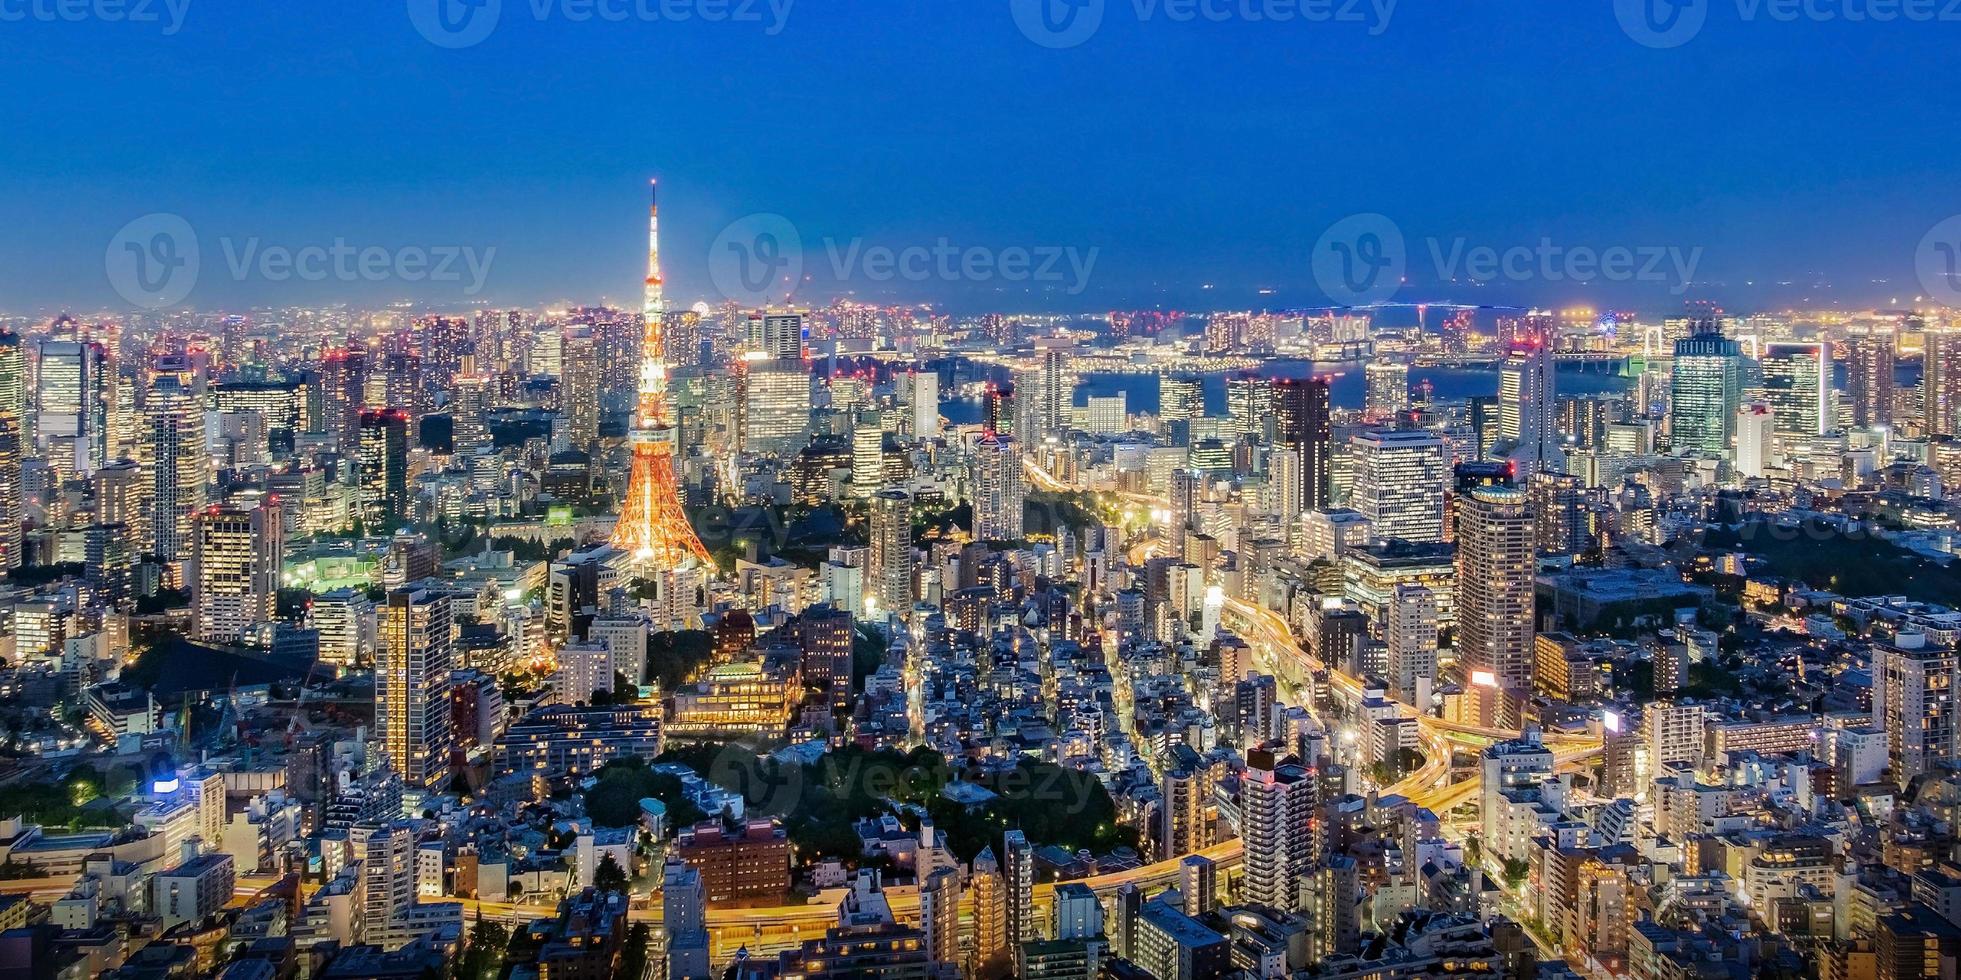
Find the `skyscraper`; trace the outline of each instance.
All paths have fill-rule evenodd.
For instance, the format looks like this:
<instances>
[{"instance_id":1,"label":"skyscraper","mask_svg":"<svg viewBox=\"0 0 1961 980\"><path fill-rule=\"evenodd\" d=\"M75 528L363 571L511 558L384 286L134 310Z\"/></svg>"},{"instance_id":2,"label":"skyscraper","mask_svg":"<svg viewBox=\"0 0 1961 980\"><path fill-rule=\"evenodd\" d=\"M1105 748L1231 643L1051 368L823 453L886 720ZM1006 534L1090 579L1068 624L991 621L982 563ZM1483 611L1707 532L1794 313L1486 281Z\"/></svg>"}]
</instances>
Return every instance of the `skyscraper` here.
<instances>
[{"instance_id":1,"label":"skyscraper","mask_svg":"<svg viewBox=\"0 0 1961 980\"><path fill-rule=\"evenodd\" d=\"M583 452L589 451L599 437L601 389L601 368L593 334L587 327L576 327L565 330L559 381L560 414L563 420L566 444L571 448Z\"/></svg>"},{"instance_id":2,"label":"skyscraper","mask_svg":"<svg viewBox=\"0 0 1961 980\"><path fill-rule=\"evenodd\" d=\"M26 436L26 382L24 353L20 336L9 330L0 329L0 578L21 566L23 541L23 494L22 473Z\"/></svg>"},{"instance_id":3,"label":"skyscraper","mask_svg":"<svg viewBox=\"0 0 1961 980\"><path fill-rule=\"evenodd\" d=\"M1864 322L1847 327L1845 343L1847 366L1847 393L1851 411L1851 424L1858 428L1890 426L1893 420L1893 403L1896 384L1894 371L1897 354L1897 336L1895 326L1889 322Z\"/></svg>"},{"instance_id":4,"label":"skyscraper","mask_svg":"<svg viewBox=\"0 0 1961 980\"><path fill-rule=\"evenodd\" d=\"M1828 346L1823 343L1776 343L1768 346L1762 360L1764 397L1774 412L1776 432L1781 436L1807 438L1831 431L1837 425L1831 399L1832 391L1830 383L1832 367Z\"/></svg>"},{"instance_id":5,"label":"skyscraper","mask_svg":"<svg viewBox=\"0 0 1961 980\"><path fill-rule=\"evenodd\" d=\"M1743 361L1738 343L1722 335L1713 320L1701 320L1695 333L1675 342L1671 387L1670 425L1674 450L1722 455L1728 453L1742 390Z\"/></svg>"},{"instance_id":6,"label":"skyscraper","mask_svg":"<svg viewBox=\"0 0 1961 980\"><path fill-rule=\"evenodd\" d=\"M790 456L809 443L812 401L810 372L802 360L768 360L748 363L743 374L742 446L745 452Z\"/></svg>"},{"instance_id":7,"label":"skyscraper","mask_svg":"<svg viewBox=\"0 0 1961 980\"><path fill-rule=\"evenodd\" d=\"M1068 429L1073 403L1075 380L1069 366L1070 351L1058 341L1036 341L1041 364L1033 376L1033 393L1024 390L1024 398L1032 394L1025 404L1031 422L1028 433L1016 433L1025 443L1034 444Z\"/></svg>"},{"instance_id":8,"label":"skyscraper","mask_svg":"<svg viewBox=\"0 0 1961 980\"><path fill-rule=\"evenodd\" d=\"M194 370L185 357L172 356L159 359L143 408L149 420L152 483L152 551L166 561L180 561L192 557L192 516L205 505L207 476L206 443L201 408L195 389Z\"/></svg>"},{"instance_id":9,"label":"skyscraper","mask_svg":"<svg viewBox=\"0 0 1961 980\"><path fill-rule=\"evenodd\" d=\"M760 313L751 315L748 322L749 347L767 359L781 361L802 361L805 317L797 313Z\"/></svg>"},{"instance_id":10,"label":"skyscraper","mask_svg":"<svg viewBox=\"0 0 1961 980\"><path fill-rule=\"evenodd\" d=\"M1469 686L1504 691L1506 703L1514 703L1531 690L1534 661L1534 530L1525 492L1505 487L1479 487L1459 502L1456 612L1458 653ZM1495 724L1508 723L1509 712L1483 712Z\"/></svg>"},{"instance_id":11,"label":"skyscraper","mask_svg":"<svg viewBox=\"0 0 1961 980\"><path fill-rule=\"evenodd\" d=\"M1924 333L1924 365L1922 385L1924 422L1924 436L1954 436L1961 433L1961 329L1950 326L1930 329Z\"/></svg>"},{"instance_id":12,"label":"skyscraper","mask_svg":"<svg viewBox=\"0 0 1961 980\"><path fill-rule=\"evenodd\" d=\"M943 867L927 873L927 877L920 887L920 915L927 953L933 963L959 964L961 891L959 870L951 867Z\"/></svg>"},{"instance_id":13,"label":"skyscraper","mask_svg":"<svg viewBox=\"0 0 1961 980\"><path fill-rule=\"evenodd\" d=\"M399 589L389 594L380 615L376 675L376 725L380 748L406 786L436 787L448 776L450 745L448 682L453 665L450 598L424 590Z\"/></svg>"},{"instance_id":14,"label":"skyscraper","mask_svg":"<svg viewBox=\"0 0 1961 980\"><path fill-rule=\"evenodd\" d=\"M1301 505L1304 510L1318 510L1329 506L1331 497L1331 445L1330 388L1326 379L1279 379L1272 382L1272 405L1277 427L1276 443L1296 451L1301 461Z\"/></svg>"},{"instance_id":15,"label":"skyscraper","mask_svg":"<svg viewBox=\"0 0 1961 980\"><path fill-rule=\"evenodd\" d=\"M1401 362L1378 361L1369 363L1364 370L1366 383L1364 412L1373 421L1384 422L1409 409L1410 402L1409 383L1409 364Z\"/></svg>"},{"instance_id":16,"label":"skyscraper","mask_svg":"<svg viewBox=\"0 0 1961 980\"><path fill-rule=\"evenodd\" d=\"M1397 586L1388 608L1386 639L1391 692L1395 699L1424 709L1428 706L1438 670L1438 611L1435 593L1419 585L1405 584Z\"/></svg>"},{"instance_id":17,"label":"skyscraper","mask_svg":"<svg viewBox=\"0 0 1961 980\"><path fill-rule=\"evenodd\" d=\"M875 495L871 502L867 595L876 599L876 616L880 619L891 613L905 614L912 606L911 496L903 490L891 487Z\"/></svg>"},{"instance_id":18,"label":"skyscraper","mask_svg":"<svg viewBox=\"0 0 1961 980\"><path fill-rule=\"evenodd\" d=\"M235 644L252 625L273 621L277 612L277 597L281 582L284 529L278 498L262 497L251 507L236 504L208 507L194 516L195 566L192 603L195 636L202 641Z\"/></svg>"},{"instance_id":19,"label":"skyscraper","mask_svg":"<svg viewBox=\"0 0 1961 980\"><path fill-rule=\"evenodd\" d=\"M358 473L362 520L370 532L381 532L408 519L408 416L397 408L362 412L359 421Z\"/></svg>"},{"instance_id":20,"label":"skyscraper","mask_svg":"<svg viewBox=\"0 0 1961 980\"><path fill-rule=\"evenodd\" d=\"M1023 532L1024 482L1019 447L1013 437L989 434L983 436L976 446L974 510L974 537L981 541L1011 541L1021 539Z\"/></svg>"},{"instance_id":21,"label":"skyscraper","mask_svg":"<svg viewBox=\"0 0 1961 980\"><path fill-rule=\"evenodd\" d=\"M918 440L931 440L939 437L941 429L941 411L939 391L939 374L936 370L921 364L910 374L913 421L912 435Z\"/></svg>"},{"instance_id":22,"label":"skyscraper","mask_svg":"<svg viewBox=\"0 0 1961 980\"><path fill-rule=\"evenodd\" d=\"M1373 534L1379 538L1431 542L1443 540L1446 473L1442 440L1427 432L1374 430L1354 435L1351 440L1354 480L1352 506L1370 520Z\"/></svg>"},{"instance_id":23,"label":"skyscraper","mask_svg":"<svg viewBox=\"0 0 1961 980\"><path fill-rule=\"evenodd\" d=\"M1555 415L1556 401L1556 377L1552 350L1542 337L1533 332L1518 338L1499 367L1498 420L1498 439L1509 447L1509 456L1518 466L1520 478L1542 469L1562 467Z\"/></svg>"}]
</instances>

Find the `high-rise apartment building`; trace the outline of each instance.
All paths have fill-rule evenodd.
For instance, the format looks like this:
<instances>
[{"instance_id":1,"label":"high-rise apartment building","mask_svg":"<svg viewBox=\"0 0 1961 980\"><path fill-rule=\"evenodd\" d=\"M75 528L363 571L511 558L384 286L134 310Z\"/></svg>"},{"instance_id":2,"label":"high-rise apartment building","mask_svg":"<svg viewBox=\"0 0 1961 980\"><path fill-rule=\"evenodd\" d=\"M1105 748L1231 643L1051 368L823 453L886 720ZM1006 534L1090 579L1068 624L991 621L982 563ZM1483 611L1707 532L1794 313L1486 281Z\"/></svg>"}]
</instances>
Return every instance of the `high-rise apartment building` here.
<instances>
[{"instance_id":1,"label":"high-rise apartment building","mask_svg":"<svg viewBox=\"0 0 1961 980\"><path fill-rule=\"evenodd\" d=\"M1459 501L1456 612L1458 654L1469 687L1503 692L1502 702L1513 706L1531 689L1534 660L1534 529L1525 493L1512 487L1478 487ZM1483 711L1483 718L1497 724L1512 718L1514 711Z\"/></svg>"},{"instance_id":2,"label":"high-rise apartment building","mask_svg":"<svg viewBox=\"0 0 1961 980\"><path fill-rule=\"evenodd\" d=\"M399 589L389 594L380 612L376 675L376 727L381 749L406 785L417 787L439 786L449 773L450 740L448 683L453 666L450 598L424 590Z\"/></svg>"},{"instance_id":3,"label":"high-rise apartment building","mask_svg":"<svg viewBox=\"0 0 1961 980\"><path fill-rule=\"evenodd\" d=\"M1896 783L1903 786L1915 776L1961 759L1961 743L1957 743L1956 681L1961 665L1954 651L1933 645L1922 633L1901 633L1892 644L1877 645L1874 652L1872 705L1874 726L1887 734L1890 766Z\"/></svg>"},{"instance_id":4,"label":"high-rise apartment building","mask_svg":"<svg viewBox=\"0 0 1961 980\"><path fill-rule=\"evenodd\" d=\"M192 516L205 505L208 473L203 416L192 364L179 355L159 359L143 406L150 423L148 447L150 454L153 552L168 562L188 559L193 549Z\"/></svg>"},{"instance_id":5,"label":"high-rise apartment building","mask_svg":"<svg viewBox=\"0 0 1961 980\"><path fill-rule=\"evenodd\" d=\"M1244 849L1244 873L1239 892L1244 902L1286 910L1299 909L1299 881L1320 867L1315 821L1318 804L1317 781L1314 772L1294 761L1283 761L1267 750L1253 750L1246 753L1247 766L1241 782L1241 833Z\"/></svg>"},{"instance_id":6,"label":"high-rise apartment building","mask_svg":"<svg viewBox=\"0 0 1961 980\"><path fill-rule=\"evenodd\" d=\"M1397 586L1388 607L1386 636L1389 682L1396 700L1423 708L1428 706L1435 684L1438 667L1438 613L1435 593L1419 585L1403 584Z\"/></svg>"},{"instance_id":7,"label":"high-rise apartment building","mask_svg":"<svg viewBox=\"0 0 1961 980\"><path fill-rule=\"evenodd\" d=\"M876 618L894 613L903 614L911 609L912 599L911 495L902 490L891 487L874 495L871 504L867 595L876 599Z\"/></svg>"},{"instance_id":8,"label":"high-rise apartment building","mask_svg":"<svg viewBox=\"0 0 1961 980\"><path fill-rule=\"evenodd\" d=\"M561 359L559 382L560 410L566 445L578 451L588 451L599 439L601 392L601 363L593 333L583 326L565 330Z\"/></svg>"},{"instance_id":9,"label":"high-rise apartment building","mask_svg":"<svg viewBox=\"0 0 1961 980\"><path fill-rule=\"evenodd\" d=\"M1517 339L1499 367L1499 392L1497 398L1498 438L1508 449L1511 458L1520 464L1521 477L1548 467L1556 467L1560 458L1556 419L1556 377L1553 353L1543 337L1534 334Z\"/></svg>"},{"instance_id":10,"label":"high-rise apartment building","mask_svg":"<svg viewBox=\"0 0 1961 980\"><path fill-rule=\"evenodd\" d=\"M1896 383L1895 368L1897 357L1897 328L1891 322L1865 322L1848 326L1844 343L1846 358L1846 394L1850 404L1851 424L1859 429L1892 425Z\"/></svg>"},{"instance_id":11,"label":"high-rise apartment building","mask_svg":"<svg viewBox=\"0 0 1961 980\"><path fill-rule=\"evenodd\" d=\"M1832 397L1832 363L1827 343L1773 343L1766 348L1762 361L1764 399L1771 407L1775 417L1775 429L1779 436L1805 438L1830 432L1836 425Z\"/></svg>"},{"instance_id":12,"label":"high-rise apartment building","mask_svg":"<svg viewBox=\"0 0 1961 980\"><path fill-rule=\"evenodd\" d=\"M975 450L974 537L980 541L1012 541L1022 538L1025 491L1021 457L1017 441L1012 437L990 434L982 437Z\"/></svg>"}]
</instances>

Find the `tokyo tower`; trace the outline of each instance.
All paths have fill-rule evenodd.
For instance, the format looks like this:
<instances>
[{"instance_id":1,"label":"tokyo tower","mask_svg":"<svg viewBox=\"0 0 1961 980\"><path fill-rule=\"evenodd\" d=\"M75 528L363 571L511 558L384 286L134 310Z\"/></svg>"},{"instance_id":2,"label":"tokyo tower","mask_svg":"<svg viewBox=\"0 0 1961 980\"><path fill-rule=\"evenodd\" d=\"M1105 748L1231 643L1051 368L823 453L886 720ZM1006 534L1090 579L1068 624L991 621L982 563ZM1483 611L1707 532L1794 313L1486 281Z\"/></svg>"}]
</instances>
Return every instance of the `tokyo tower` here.
<instances>
[{"instance_id":1,"label":"tokyo tower","mask_svg":"<svg viewBox=\"0 0 1961 980\"><path fill-rule=\"evenodd\" d=\"M644 337L636 417L631 431L632 461L628 492L611 542L647 571L677 569L696 562L711 564L711 557L691 526L679 498L673 460L677 450L676 430L667 416L663 328L664 310L663 284L659 259L657 185L650 211L650 239L644 313Z\"/></svg>"}]
</instances>

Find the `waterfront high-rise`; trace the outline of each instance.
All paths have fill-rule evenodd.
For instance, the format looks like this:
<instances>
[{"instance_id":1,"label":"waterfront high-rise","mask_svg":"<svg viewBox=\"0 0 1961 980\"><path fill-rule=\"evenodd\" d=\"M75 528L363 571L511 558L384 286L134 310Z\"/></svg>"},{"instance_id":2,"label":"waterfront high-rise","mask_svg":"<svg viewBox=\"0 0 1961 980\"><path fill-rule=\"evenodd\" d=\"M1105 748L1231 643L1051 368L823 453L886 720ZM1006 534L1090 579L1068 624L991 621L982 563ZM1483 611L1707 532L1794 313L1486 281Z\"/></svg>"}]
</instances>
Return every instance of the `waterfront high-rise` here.
<instances>
[{"instance_id":1,"label":"waterfront high-rise","mask_svg":"<svg viewBox=\"0 0 1961 980\"><path fill-rule=\"evenodd\" d=\"M1408 410L1410 405L1409 366L1406 362L1377 361L1369 363L1364 370L1366 384L1364 411L1369 420L1379 423L1385 422Z\"/></svg>"},{"instance_id":2,"label":"waterfront high-rise","mask_svg":"<svg viewBox=\"0 0 1961 980\"><path fill-rule=\"evenodd\" d=\"M1332 487L1330 388L1326 379L1279 379L1272 382L1272 407L1276 422L1276 443L1296 451L1301 462L1300 470L1301 488L1299 499L1304 510L1316 510L1330 506Z\"/></svg>"},{"instance_id":3,"label":"waterfront high-rise","mask_svg":"<svg viewBox=\"0 0 1961 980\"><path fill-rule=\"evenodd\" d=\"M1742 392L1743 360L1738 343L1722 335L1713 320L1701 320L1695 334L1675 342L1670 405L1670 429L1675 452L1695 452L1722 455L1729 451L1735 419Z\"/></svg>"},{"instance_id":4,"label":"waterfront high-rise","mask_svg":"<svg viewBox=\"0 0 1961 980\"><path fill-rule=\"evenodd\" d=\"M402 589L389 593L379 615L376 679L376 729L380 748L405 785L422 788L439 786L449 775L450 743L448 682L453 663L451 632L452 621L450 597L420 589Z\"/></svg>"}]
</instances>

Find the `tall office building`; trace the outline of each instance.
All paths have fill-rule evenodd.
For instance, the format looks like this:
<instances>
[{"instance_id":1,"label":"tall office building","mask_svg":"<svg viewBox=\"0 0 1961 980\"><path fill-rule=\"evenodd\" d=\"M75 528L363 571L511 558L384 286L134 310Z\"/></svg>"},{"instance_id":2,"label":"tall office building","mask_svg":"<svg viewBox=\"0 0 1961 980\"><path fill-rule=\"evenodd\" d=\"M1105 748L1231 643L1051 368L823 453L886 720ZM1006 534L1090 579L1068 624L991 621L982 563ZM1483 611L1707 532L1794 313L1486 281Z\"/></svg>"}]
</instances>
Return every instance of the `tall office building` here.
<instances>
[{"instance_id":1,"label":"tall office building","mask_svg":"<svg viewBox=\"0 0 1961 980\"><path fill-rule=\"evenodd\" d=\"M1355 435L1351 440L1352 470L1355 476L1351 505L1371 522L1372 533L1379 538L1426 542L1443 541L1446 470L1442 440L1429 432L1373 430Z\"/></svg>"},{"instance_id":2,"label":"tall office building","mask_svg":"<svg viewBox=\"0 0 1961 980\"><path fill-rule=\"evenodd\" d=\"M974 538L980 541L1012 541L1023 536L1024 482L1019 446L1014 438L989 433L976 444L974 508Z\"/></svg>"},{"instance_id":3,"label":"tall office building","mask_svg":"<svg viewBox=\"0 0 1961 980\"><path fill-rule=\"evenodd\" d=\"M911 496L903 490L891 487L872 497L870 516L870 539L867 596L876 600L875 618L880 619L891 613L905 614L912 606Z\"/></svg>"},{"instance_id":4,"label":"tall office building","mask_svg":"<svg viewBox=\"0 0 1961 980\"><path fill-rule=\"evenodd\" d=\"M1278 760L1270 750L1250 750L1246 756L1247 766L1241 782L1241 829L1244 873L1238 894L1245 903L1266 905L1281 910L1299 909L1299 881L1320 867L1316 844L1317 781L1315 773L1296 762Z\"/></svg>"},{"instance_id":5,"label":"tall office building","mask_svg":"<svg viewBox=\"0 0 1961 980\"><path fill-rule=\"evenodd\" d=\"M1535 651L1534 596L1534 528L1524 491L1496 486L1476 488L1458 503L1457 593L1455 599L1458 656L1470 687L1502 690L1507 704L1514 704L1531 690ZM1483 711L1484 718L1509 720L1512 711Z\"/></svg>"},{"instance_id":6,"label":"tall office building","mask_svg":"<svg viewBox=\"0 0 1961 980\"><path fill-rule=\"evenodd\" d=\"M1159 375L1159 418L1166 423L1179 422L1190 422L1205 415L1204 380L1202 376L1185 374Z\"/></svg>"},{"instance_id":7,"label":"tall office building","mask_svg":"<svg viewBox=\"0 0 1961 980\"><path fill-rule=\"evenodd\" d=\"M192 579L192 605L195 636L205 642L236 643L253 625L274 621L277 613L277 596L281 583L284 531L279 499L263 496L253 506L224 505L205 508L194 515L195 573Z\"/></svg>"},{"instance_id":8,"label":"tall office building","mask_svg":"<svg viewBox=\"0 0 1961 980\"><path fill-rule=\"evenodd\" d=\"M408 415L397 408L362 412L359 419L358 484L362 519L370 533L378 533L408 519Z\"/></svg>"},{"instance_id":9,"label":"tall office building","mask_svg":"<svg viewBox=\"0 0 1961 980\"><path fill-rule=\"evenodd\" d=\"M1852 425L1857 428L1872 428L1892 425L1895 385L1895 366L1897 355L1897 333L1893 323L1869 322L1848 326L1844 344L1847 364L1846 375L1846 393L1850 404Z\"/></svg>"},{"instance_id":10,"label":"tall office building","mask_svg":"<svg viewBox=\"0 0 1961 980\"><path fill-rule=\"evenodd\" d=\"M1832 365L1828 344L1821 343L1773 343L1766 348L1762 361L1764 400L1770 404L1775 417L1775 429L1780 436L1807 438L1831 431L1836 425L1832 399Z\"/></svg>"},{"instance_id":11,"label":"tall office building","mask_svg":"<svg viewBox=\"0 0 1961 980\"><path fill-rule=\"evenodd\" d=\"M1739 344L1721 334L1713 320L1702 320L1695 333L1675 342L1671 387L1670 422L1673 450L1723 455L1729 451L1736 414L1742 395L1743 361Z\"/></svg>"},{"instance_id":12,"label":"tall office building","mask_svg":"<svg viewBox=\"0 0 1961 980\"><path fill-rule=\"evenodd\" d=\"M1017 416L1015 387L1013 383L995 383L988 386L984 402L983 428L985 432L1015 436Z\"/></svg>"},{"instance_id":13,"label":"tall office building","mask_svg":"<svg viewBox=\"0 0 1961 980\"><path fill-rule=\"evenodd\" d=\"M424 590L399 589L389 594L380 613L376 676L376 727L381 749L406 786L431 787L440 785L449 773L450 742L448 682L453 665L450 598Z\"/></svg>"},{"instance_id":14,"label":"tall office building","mask_svg":"<svg viewBox=\"0 0 1961 980\"><path fill-rule=\"evenodd\" d=\"M1924 427L1923 436L1961 436L1961 330L1954 327L1929 329L1924 334L1924 365L1922 385Z\"/></svg>"},{"instance_id":15,"label":"tall office building","mask_svg":"<svg viewBox=\"0 0 1961 980\"><path fill-rule=\"evenodd\" d=\"M1891 771L1897 784L1904 786L1914 777L1961 760L1961 743L1957 743L1956 684L1961 665L1955 651L1934 645L1923 634L1901 633L1892 644L1880 644L1874 651L1872 708L1874 727L1886 732Z\"/></svg>"},{"instance_id":16,"label":"tall office building","mask_svg":"<svg viewBox=\"0 0 1961 980\"><path fill-rule=\"evenodd\" d=\"M1556 424L1556 377L1553 351L1541 336L1534 334L1517 339L1499 367L1498 420L1498 439L1510 447L1510 458L1518 463L1521 478L1545 468L1560 468L1561 457Z\"/></svg>"},{"instance_id":17,"label":"tall office building","mask_svg":"<svg viewBox=\"0 0 1961 980\"><path fill-rule=\"evenodd\" d=\"M790 456L802 449L809 441L812 402L811 379L808 368L799 359L750 362L744 373L741 435L744 452Z\"/></svg>"},{"instance_id":18,"label":"tall office building","mask_svg":"<svg viewBox=\"0 0 1961 980\"><path fill-rule=\"evenodd\" d=\"M804 355L803 342L805 319L801 313L769 313L751 314L748 323L748 347L767 359L779 361L801 361Z\"/></svg>"},{"instance_id":19,"label":"tall office building","mask_svg":"<svg viewBox=\"0 0 1961 980\"><path fill-rule=\"evenodd\" d=\"M192 365L179 355L159 359L143 406L150 423L151 520L153 553L168 562L189 559L193 549L192 516L205 505L208 474L204 425Z\"/></svg>"},{"instance_id":20,"label":"tall office building","mask_svg":"<svg viewBox=\"0 0 1961 980\"><path fill-rule=\"evenodd\" d=\"M1432 591L1420 585L1403 584L1397 586L1388 606L1386 636L1389 682L1395 699L1422 709L1427 709L1434 689L1438 667L1439 634L1437 599Z\"/></svg>"},{"instance_id":21,"label":"tall office building","mask_svg":"<svg viewBox=\"0 0 1961 980\"><path fill-rule=\"evenodd\" d=\"M38 409L35 431L39 451L62 478L85 478L106 461L108 414L114 380L109 367L106 349L99 344L76 341L50 341L42 342L35 390Z\"/></svg>"},{"instance_id":22,"label":"tall office building","mask_svg":"<svg viewBox=\"0 0 1961 980\"><path fill-rule=\"evenodd\" d=\"M1276 443L1296 451L1300 459L1301 505L1304 510L1317 510L1330 506L1332 487L1330 388L1326 379L1279 379L1271 382L1272 410L1276 423Z\"/></svg>"},{"instance_id":23,"label":"tall office building","mask_svg":"<svg viewBox=\"0 0 1961 980\"><path fill-rule=\"evenodd\" d=\"M583 452L589 451L599 438L601 392L601 366L594 336L588 328L578 327L565 330L559 381L560 412L567 447Z\"/></svg>"},{"instance_id":24,"label":"tall office building","mask_svg":"<svg viewBox=\"0 0 1961 980\"><path fill-rule=\"evenodd\" d=\"M854 492L861 496L869 496L884 484L884 452L886 433L883 427L883 413L868 410L855 413L851 433L851 476Z\"/></svg>"}]
</instances>

